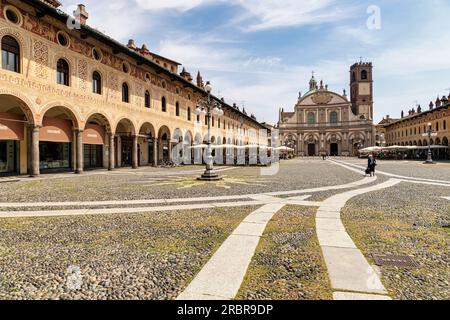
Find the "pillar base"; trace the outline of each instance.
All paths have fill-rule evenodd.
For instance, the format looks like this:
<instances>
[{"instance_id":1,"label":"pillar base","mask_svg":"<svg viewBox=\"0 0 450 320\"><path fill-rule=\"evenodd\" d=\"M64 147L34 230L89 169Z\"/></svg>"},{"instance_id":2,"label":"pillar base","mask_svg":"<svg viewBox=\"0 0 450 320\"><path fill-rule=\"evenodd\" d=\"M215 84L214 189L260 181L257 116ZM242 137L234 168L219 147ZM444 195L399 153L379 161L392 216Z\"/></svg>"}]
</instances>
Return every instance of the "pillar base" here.
<instances>
[{"instance_id":1,"label":"pillar base","mask_svg":"<svg viewBox=\"0 0 450 320\"><path fill-rule=\"evenodd\" d=\"M431 160L430 161L428 160L423 163L423 164L428 165L432 164L430 165L433 165L437 163Z\"/></svg>"},{"instance_id":2,"label":"pillar base","mask_svg":"<svg viewBox=\"0 0 450 320\"><path fill-rule=\"evenodd\" d=\"M212 171L207 170L201 177L197 178L197 180L202 181L218 181L223 180L223 178L219 176L216 172L211 170Z\"/></svg>"}]
</instances>

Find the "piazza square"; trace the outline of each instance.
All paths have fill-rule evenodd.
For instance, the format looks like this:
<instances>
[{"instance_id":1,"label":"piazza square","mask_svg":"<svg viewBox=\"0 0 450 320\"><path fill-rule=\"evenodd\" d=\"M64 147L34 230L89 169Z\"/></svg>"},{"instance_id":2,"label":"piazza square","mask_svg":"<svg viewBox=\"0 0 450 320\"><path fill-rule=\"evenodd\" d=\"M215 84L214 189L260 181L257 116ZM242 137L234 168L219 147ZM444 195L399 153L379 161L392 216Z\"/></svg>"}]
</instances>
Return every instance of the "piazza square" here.
<instances>
[{"instance_id":1,"label":"piazza square","mask_svg":"<svg viewBox=\"0 0 450 320\"><path fill-rule=\"evenodd\" d=\"M0 76L0 300L170 300L175 302L224 301L240 303L263 301L450 300L450 89L436 88L438 96L426 86L413 97L402 85L395 96L382 56L347 58L337 66L319 67L315 59L293 70L296 92L270 68L281 68L279 60L250 57L247 62L225 70L226 58L189 47L170 51L169 38L159 37L159 50L144 43L154 34L144 29L134 38L132 24L120 31L105 20L94 18L103 11L91 0L84 5L67 1L9 0L0 2L0 36L2 50ZM156 2L139 8L136 20L170 13L189 20L198 10L218 6L228 13L227 3L182 5ZM244 35L290 28L308 28L308 21L280 27L276 18L273 26L262 23L245 25ZM263 86L259 74L272 74L274 91ZM209 315L210 309L188 309L188 304L180 312L204 312ZM230 7L255 13L241 3ZM377 31L377 10L367 21L373 22ZM274 306L260 305L268 315ZM244 53L239 50L231 55L233 60ZM447 76L450 65L441 62ZM103 10L116 10L101 3ZM448 75L439 85L448 85ZM260 21L271 22L270 15Z\"/></svg>"}]
</instances>

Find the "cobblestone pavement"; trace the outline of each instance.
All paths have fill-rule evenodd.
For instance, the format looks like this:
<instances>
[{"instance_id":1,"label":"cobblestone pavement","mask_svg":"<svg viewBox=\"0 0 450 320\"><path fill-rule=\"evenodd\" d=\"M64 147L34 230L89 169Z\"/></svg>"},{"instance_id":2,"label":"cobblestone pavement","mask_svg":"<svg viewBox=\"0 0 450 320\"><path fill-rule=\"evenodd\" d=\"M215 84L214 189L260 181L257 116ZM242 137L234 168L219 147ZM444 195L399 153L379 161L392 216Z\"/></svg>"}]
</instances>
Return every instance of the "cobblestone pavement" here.
<instances>
[{"instance_id":1,"label":"cobblestone pavement","mask_svg":"<svg viewBox=\"0 0 450 320\"><path fill-rule=\"evenodd\" d=\"M165 168L166 176L161 175L161 169L147 168L135 173L131 170L110 174L80 176L37 180L27 179L16 183L0 184L0 202L33 202L76 201L125 200L177 198L204 196L214 196L262 193L266 192L290 190L348 183L359 179L359 175L351 172L327 162L302 160L283 161L277 175L267 176L261 174L261 168L239 168L223 172L224 181L213 183L198 182L194 178L200 174L173 175L173 171ZM152 171L157 170L158 176Z\"/></svg>"},{"instance_id":2,"label":"cobblestone pavement","mask_svg":"<svg viewBox=\"0 0 450 320\"><path fill-rule=\"evenodd\" d=\"M277 213L274 218L269 224L260 243L237 297L240 300L263 300L267 299L282 300L329 300L333 298L330 285L315 231L315 221L314 217L316 209L297 206L287 206Z\"/></svg>"},{"instance_id":3,"label":"cobblestone pavement","mask_svg":"<svg viewBox=\"0 0 450 320\"><path fill-rule=\"evenodd\" d=\"M261 168L225 168L223 182L208 184L195 180L203 168L194 166L169 169L142 168L138 170L124 169L112 172L89 173L81 176L58 174L36 180L24 179L18 182L0 184L0 211L9 211L14 216L18 211L59 210L78 209L81 205L47 206L31 206L30 202L42 203L76 201L84 202L94 211L100 208L127 209L127 214L117 212L107 215L18 218L0 218L0 298L13 299L175 299L203 267L216 250L249 213L259 208L255 203L290 202L288 198L303 195L311 195L305 203L283 208L269 223L239 294L239 299L331 299L331 290L327 286L320 247L316 246L314 212L322 201L345 192L375 186L390 180L388 176L379 174L378 179L365 182L361 169L320 160L306 158L282 162L278 174L271 176L261 175ZM358 248L372 264L371 253L412 255L420 264L418 269L381 268L381 278L391 297L398 299L449 299L450 259L448 251L450 244L449 220L450 204L450 187L408 181L393 188L365 194L350 200L341 213L345 227ZM393 174L417 178L450 181L450 164L424 166L418 163L380 161L378 169ZM159 206L214 204L229 203L229 208L196 209L192 208L159 210ZM88 205L92 201L126 201L130 203L119 205ZM345 158L340 161L365 167L366 160ZM70 290L69 285L76 285L80 271L83 279L81 290ZM168 199L164 202L140 204L135 200L149 201L153 199ZM10 202L27 203L27 207L7 207ZM342 188L314 189L314 188L346 185ZM199 197L212 197L206 201L193 199ZM233 195L232 200L219 198ZM305 193L287 192L309 190Z\"/></svg>"},{"instance_id":4,"label":"cobblestone pavement","mask_svg":"<svg viewBox=\"0 0 450 320\"><path fill-rule=\"evenodd\" d=\"M181 292L217 248L248 213L256 208L250 207L243 207L235 209L200 210L128 215L43 218L23 219L0 219L0 299L173 299Z\"/></svg>"},{"instance_id":5,"label":"cobblestone pavement","mask_svg":"<svg viewBox=\"0 0 450 320\"><path fill-rule=\"evenodd\" d=\"M450 188L436 187L403 183L395 188L395 192L388 189L360 196L350 201L342 212L344 223L355 242L369 260L373 262L372 254L379 254L410 255L420 264L418 268L381 267L383 282L393 298L410 300L419 299L450 299L450 230L450 201L440 197L450 195Z\"/></svg>"}]
</instances>

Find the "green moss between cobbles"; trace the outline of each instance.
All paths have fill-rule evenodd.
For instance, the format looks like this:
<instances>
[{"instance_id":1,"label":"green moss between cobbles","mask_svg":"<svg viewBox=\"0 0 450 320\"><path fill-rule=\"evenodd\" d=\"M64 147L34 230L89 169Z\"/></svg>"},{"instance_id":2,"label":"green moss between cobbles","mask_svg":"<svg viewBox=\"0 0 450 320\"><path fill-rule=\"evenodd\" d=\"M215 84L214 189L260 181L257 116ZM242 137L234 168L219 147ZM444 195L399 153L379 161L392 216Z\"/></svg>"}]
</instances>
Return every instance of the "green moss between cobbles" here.
<instances>
[{"instance_id":1,"label":"green moss between cobbles","mask_svg":"<svg viewBox=\"0 0 450 320\"><path fill-rule=\"evenodd\" d=\"M332 300L332 292L322 254L318 242L315 229L315 209L297 206L287 206L275 215L273 220L269 223L260 242L237 297L238 300L266 300L270 299L279 300Z\"/></svg>"},{"instance_id":2,"label":"green moss between cobbles","mask_svg":"<svg viewBox=\"0 0 450 320\"><path fill-rule=\"evenodd\" d=\"M343 221L349 233L358 247L368 259L370 263L375 263L371 254L382 254L409 255L420 264L418 268L402 268L385 266L381 267L382 281L389 293L393 298L401 300L432 299L450 299L450 256L449 252L450 240L449 230L438 225L436 217L444 213L421 202L420 198L415 201L398 199L395 192L389 201L396 201L396 209L386 205L380 208L361 207L361 197L349 202L342 212ZM413 224L414 219L423 222L423 226ZM377 194L372 195L375 199Z\"/></svg>"}]
</instances>

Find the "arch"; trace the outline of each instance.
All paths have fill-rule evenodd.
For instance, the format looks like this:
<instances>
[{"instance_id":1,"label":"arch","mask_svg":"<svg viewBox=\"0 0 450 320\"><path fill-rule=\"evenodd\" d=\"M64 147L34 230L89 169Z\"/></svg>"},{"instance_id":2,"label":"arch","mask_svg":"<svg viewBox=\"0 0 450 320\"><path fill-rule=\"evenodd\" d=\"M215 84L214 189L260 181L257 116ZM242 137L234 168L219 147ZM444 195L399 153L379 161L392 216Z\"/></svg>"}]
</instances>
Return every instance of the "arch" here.
<instances>
[{"instance_id":1,"label":"arch","mask_svg":"<svg viewBox=\"0 0 450 320\"><path fill-rule=\"evenodd\" d=\"M362 70L361 73L361 80L367 80L368 78L368 74L367 70Z\"/></svg>"},{"instance_id":2,"label":"arch","mask_svg":"<svg viewBox=\"0 0 450 320\"><path fill-rule=\"evenodd\" d=\"M149 122L145 122L140 126L139 130L139 134L142 135L144 135L148 137L155 138L156 136L155 129L153 125Z\"/></svg>"},{"instance_id":3,"label":"arch","mask_svg":"<svg viewBox=\"0 0 450 320\"><path fill-rule=\"evenodd\" d=\"M118 120L114 128L115 130L115 134L118 135L122 135L120 134L127 135L135 135L136 133L136 128L133 122L127 118L123 117Z\"/></svg>"},{"instance_id":4,"label":"arch","mask_svg":"<svg viewBox=\"0 0 450 320\"><path fill-rule=\"evenodd\" d=\"M444 137L442 141L442 145L445 146L449 146L449 141L447 137Z\"/></svg>"},{"instance_id":5,"label":"arch","mask_svg":"<svg viewBox=\"0 0 450 320\"><path fill-rule=\"evenodd\" d=\"M2 69L7 70L14 72L19 73L21 72L21 48L19 43L14 36L6 35L1 38L2 62Z\"/></svg>"},{"instance_id":6,"label":"arch","mask_svg":"<svg viewBox=\"0 0 450 320\"><path fill-rule=\"evenodd\" d=\"M42 122L46 114L50 111L54 109L60 109L64 113L71 119L73 123L74 129L80 129L83 122L80 116L74 107L65 103L57 101L46 104L40 111L40 118L38 124L42 125Z\"/></svg>"},{"instance_id":7,"label":"arch","mask_svg":"<svg viewBox=\"0 0 450 320\"><path fill-rule=\"evenodd\" d=\"M25 115L26 119L29 124L33 124L37 123L35 113L32 108L33 104L26 96L21 93L15 92L11 90L5 89L0 89L0 100L5 99L5 103L0 103L0 112L6 112L21 113Z\"/></svg>"},{"instance_id":8,"label":"arch","mask_svg":"<svg viewBox=\"0 0 450 320\"><path fill-rule=\"evenodd\" d=\"M101 113L97 112L91 112L86 118L86 120L83 128L81 129L83 130L85 129L87 124L91 121L94 121L101 125L105 126L106 129L108 133L112 133L112 123L109 118L105 115Z\"/></svg>"}]
</instances>

